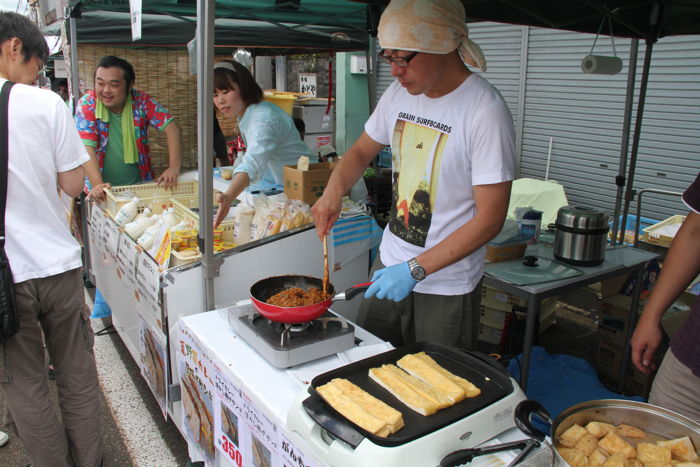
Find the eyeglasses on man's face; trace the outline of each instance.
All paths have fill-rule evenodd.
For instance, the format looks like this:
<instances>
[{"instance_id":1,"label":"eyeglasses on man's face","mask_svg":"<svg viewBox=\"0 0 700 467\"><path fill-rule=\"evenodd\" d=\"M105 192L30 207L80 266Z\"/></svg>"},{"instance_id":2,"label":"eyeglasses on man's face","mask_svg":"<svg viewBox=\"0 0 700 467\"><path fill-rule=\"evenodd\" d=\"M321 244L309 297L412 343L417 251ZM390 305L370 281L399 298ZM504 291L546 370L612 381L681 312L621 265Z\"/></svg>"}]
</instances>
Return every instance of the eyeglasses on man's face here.
<instances>
[{"instance_id":1,"label":"eyeglasses on man's face","mask_svg":"<svg viewBox=\"0 0 700 467\"><path fill-rule=\"evenodd\" d=\"M400 67L407 67L412 59L416 56L419 52L414 51L408 55L402 57L398 56L394 56L388 55L384 49L379 52L378 57L383 60L388 64L395 64Z\"/></svg>"}]
</instances>

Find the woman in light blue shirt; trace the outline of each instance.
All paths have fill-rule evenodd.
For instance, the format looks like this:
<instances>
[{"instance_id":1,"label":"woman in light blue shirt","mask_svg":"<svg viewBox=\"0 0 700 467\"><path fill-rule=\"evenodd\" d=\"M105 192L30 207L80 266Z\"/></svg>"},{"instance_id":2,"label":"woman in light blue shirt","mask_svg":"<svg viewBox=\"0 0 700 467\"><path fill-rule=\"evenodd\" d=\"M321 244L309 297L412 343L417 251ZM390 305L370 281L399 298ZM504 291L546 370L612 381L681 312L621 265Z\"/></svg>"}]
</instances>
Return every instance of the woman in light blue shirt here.
<instances>
[{"instance_id":1,"label":"woman in light blue shirt","mask_svg":"<svg viewBox=\"0 0 700 467\"><path fill-rule=\"evenodd\" d=\"M233 201L246 189L250 191L282 188L283 166L295 164L301 155L311 156L310 150L302 140L292 118L275 104L263 101L263 92L247 68L237 62L223 61L214 65L214 105L225 115L230 118L235 116L239 117L239 128L246 145L246 152L242 162L234 170L234 176L225 193L220 196L218 208L213 225L218 226L226 216Z\"/></svg>"}]
</instances>

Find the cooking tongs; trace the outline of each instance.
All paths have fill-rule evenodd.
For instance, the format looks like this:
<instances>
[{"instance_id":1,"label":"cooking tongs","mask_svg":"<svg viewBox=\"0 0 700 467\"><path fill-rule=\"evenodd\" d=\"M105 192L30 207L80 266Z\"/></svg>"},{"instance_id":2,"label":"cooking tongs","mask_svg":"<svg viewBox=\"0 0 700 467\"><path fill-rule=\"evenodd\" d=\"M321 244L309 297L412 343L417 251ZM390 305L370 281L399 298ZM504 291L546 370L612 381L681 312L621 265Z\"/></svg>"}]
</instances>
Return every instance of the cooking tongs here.
<instances>
[{"instance_id":1,"label":"cooking tongs","mask_svg":"<svg viewBox=\"0 0 700 467\"><path fill-rule=\"evenodd\" d=\"M526 458L533 449L539 447L540 442L533 439L526 439L517 441L510 442L477 448L464 449L455 451L445 456L440 463L440 467L455 467L470 462L476 457L490 454L498 452L518 449L521 450L514 460L507 467L515 466Z\"/></svg>"}]
</instances>

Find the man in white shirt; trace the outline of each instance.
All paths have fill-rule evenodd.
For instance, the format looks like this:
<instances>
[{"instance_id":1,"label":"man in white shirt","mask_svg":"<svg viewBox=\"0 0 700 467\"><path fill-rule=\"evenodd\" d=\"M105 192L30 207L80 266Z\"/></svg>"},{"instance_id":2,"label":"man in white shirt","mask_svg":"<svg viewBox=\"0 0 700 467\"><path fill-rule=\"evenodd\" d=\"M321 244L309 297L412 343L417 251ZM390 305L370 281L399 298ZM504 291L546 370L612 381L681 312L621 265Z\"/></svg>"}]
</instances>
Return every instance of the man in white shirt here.
<instances>
[{"instance_id":1,"label":"man in white shirt","mask_svg":"<svg viewBox=\"0 0 700 467\"><path fill-rule=\"evenodd\" d=\"M383 234L379 260L374 266L373 281L361 306L358 323L374 334L397 345L421 341L433 341L469 349L474 347L478 336L480 293L486 243L499 233L506 215L515 165L513 120L500 94L481 76L470 71L467 64L485 71L485 59L479 47L468 38L464 8L459 0L392 0L384 11L379 23L378 38L382 48L379 57L391 65L391 72L396 79L385 92L365 126L365 130L334 170L325 192L312 209L319 236L325 235L338 217L342 198L384 146L391 145L393 169L392 207L389 223Z\"/></svg>"},{"instance_id":2,"label":"man in white shirt","mask_svg":"<svg viewBox=\"0 0 700 467\"><path fill-rule=\"evenodd\" d=\"M93 350L94 339L83 294L80 247L69 231L65 210L59 198L57 187L70 196L77 196L81 191L85 174L82 165L90 159L79 137L70 112L58 94L32 86L48 54L48 48L39 29L25 16L4 12L0 16L0 86L10 81L15 83L9 95L8 172L5 224L6 239L5 248L12 271L20 326L16 334L2 341L4 355L0 365L0 384L4 392L12 422L34 465L58 467L77 465L89 467L102 465L102 455L99 412L99 387ZM54 366L62 421L58 417L52 404L45 361L44 336Z\"/></svg>"}]
</instances>

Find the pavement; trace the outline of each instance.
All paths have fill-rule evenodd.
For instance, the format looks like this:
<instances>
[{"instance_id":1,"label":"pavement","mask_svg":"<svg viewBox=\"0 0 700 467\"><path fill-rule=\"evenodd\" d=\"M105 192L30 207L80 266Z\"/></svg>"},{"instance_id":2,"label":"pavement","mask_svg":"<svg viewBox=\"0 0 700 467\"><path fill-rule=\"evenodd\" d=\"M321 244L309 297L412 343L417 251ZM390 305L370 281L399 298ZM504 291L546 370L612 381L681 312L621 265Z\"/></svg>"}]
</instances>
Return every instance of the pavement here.
<instances>
[{"instance_id":1,"label":"pavement","mask_svg":"<svg viewBox=\"0 0 700 467\"><path fill-rule=\"evenodd\" d=\"M117 334L103 334L95 336L95 352L101 389L101 415L104 449L104 463L106 467L116 466L161 467L190 466L186 443L171 420L166 421L155 399L141 374L138 366ZM592 293L580 289L559 297L562 306L558 307L555 323L539 336L538 345L544 346L550 354L565 353L592 361L595 356L597 345L595 331L599 302ZM8 443L0 449L0 466L15 467L25 467L31 463L26 450L14 432L8 432L10 438ZM97 333L111 325L111 318L91 320L93 329ZM86 301L92 307L95 288L86 288ZM0 413L4 413L5 402L4 396L0 390ZM54 381L50 381L52 396L56 401L56 387ZM480 350L488 352L494 350L485 344Z\"/></svg>"},{"instance_id":2,"label":"pavement","mask_svg":"<svg viewBox=\"0 0 700 467\"><path fill-rule=\"evenodd\" d=\"M95 352L101 391L100 411L104 449L104 466L172 467L189 465L186 443L171 420L166 421L157 403L145 381L140 374L140 369L117 334L102 334L95 336ZM13 467L24 467L31 464L26 449L15 433L4 429L10 437L8 443L0 449L0 466ZM111 324L111 318L91 320L93 329L97 333ZM86 288L86 301L92 308L94 288ZM56 382L49 380L52 396L56 404ZM0 390L0 414L5 412L4 394Z\"/></svg>"}]
</instances>

